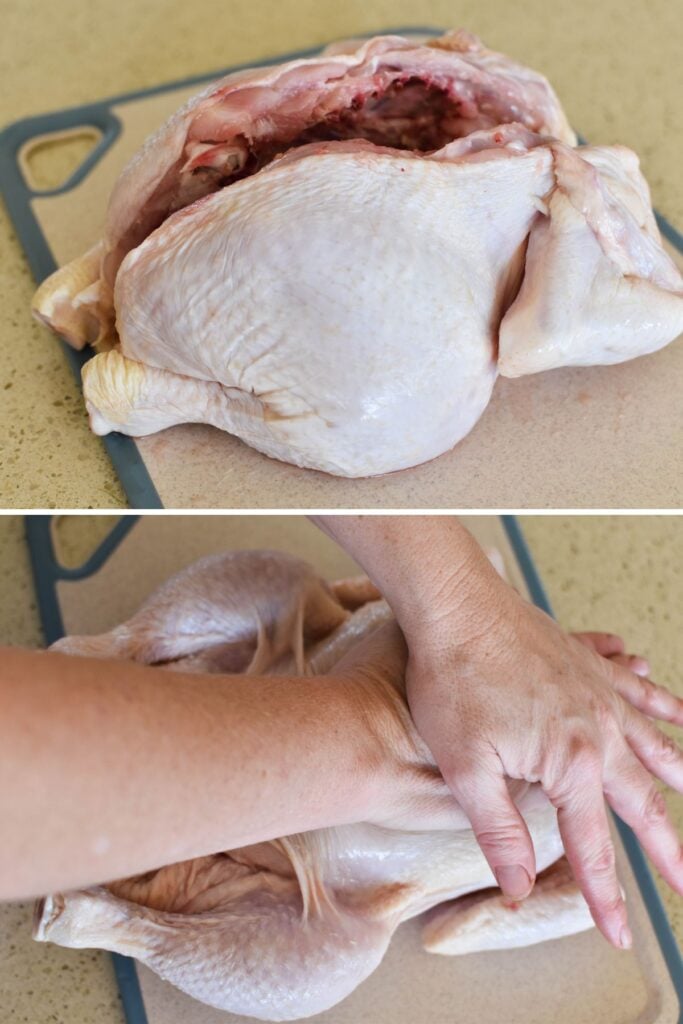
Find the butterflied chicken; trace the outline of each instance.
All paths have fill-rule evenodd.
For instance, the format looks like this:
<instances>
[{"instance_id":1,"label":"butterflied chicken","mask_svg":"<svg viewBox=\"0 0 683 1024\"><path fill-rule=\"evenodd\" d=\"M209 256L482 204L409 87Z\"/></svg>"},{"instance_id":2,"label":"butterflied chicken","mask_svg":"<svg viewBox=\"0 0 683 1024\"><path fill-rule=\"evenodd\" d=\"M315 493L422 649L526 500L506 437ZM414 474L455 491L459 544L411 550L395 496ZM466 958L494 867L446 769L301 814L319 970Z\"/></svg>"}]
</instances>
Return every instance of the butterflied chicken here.
<instances>
[{"instance_id":1,"label":"butterflied chicken","mask_svg":"<svg viewBox=\"0 0 683 1024\"><path fill-rule=\"evenodd\" d=\"M46 280L35 297L34 313L78 348L90 343L103 350L83 370L84 393L93 431L144 435L181 422L204 422L233 433L258 450L284 461L353 478L417 465L450 449L470 431L488 404L497 374L516 376L562 365L616 362L663 347L683 329L683 280L663 250L636 157L623 147L580 148L549 82L460 31L423 43L393 35L333 46L315 58L239 72L211 85L175 114L132 160L113 189L102 243Z\"/></svg>"},{"instance_id":2,"label":"butterflied chicken","mask_svg":"<svg viewBox=\"0 0 683 1024\"><path fill-rule=\"evenodd\" d=\"M521 907L505 904L464 814L455 808L431 757L410 720L404 693L405 648L387 605L367 578L344 580L328 585L300 560L276 552L239 552L205 559L166 582L129 621L98 637L67 637L53 647L70 654L128 659L186 671L325 675L362 644L382 641L390 686L385 689L395 722L395 741L425 781L424 799L407 809L400 828L360 823L295 835L166 866L146 874L79 891L49 896L37 905L34 937L72 947L99 947L136 957L189 995L218 1008L267 1020L290 1020L321 1012L349 995L380 963L398 925L424 913L423 944L427 952L449 954L520 947L591 928L590 914L564 860L555 812L538 787L516 784L512 792L532 834L540 876L532 894ZM446 797L449 809L448 828L434 818Z\"/></svg>"}]
</instances>

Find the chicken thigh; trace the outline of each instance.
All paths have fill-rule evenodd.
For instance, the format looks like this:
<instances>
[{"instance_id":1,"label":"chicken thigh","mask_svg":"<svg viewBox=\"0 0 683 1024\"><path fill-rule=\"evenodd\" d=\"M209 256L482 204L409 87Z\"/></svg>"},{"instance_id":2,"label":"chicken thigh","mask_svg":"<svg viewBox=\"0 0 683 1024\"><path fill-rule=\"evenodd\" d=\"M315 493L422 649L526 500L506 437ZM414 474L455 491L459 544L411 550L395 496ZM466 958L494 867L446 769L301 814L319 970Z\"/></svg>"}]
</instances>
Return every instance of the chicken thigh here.
<instances>
[{"instance_id":1,"label":"chicken thigh","mask_svg":"<svg viewBox=\"0 0 683 1024\"><path fill-rule=\"evenodd\" d=\"M547 199L547 212L537 217L531 228L521 289L500 323L498 369L502 375L513 377L558 367L616 363L659 349L683 331L683 281L677 268L664 252L650 203L649 191L634 153L622 146L571 148L553 144L555 187Z\"/></svg>"},{"instance_id":2,"label":"chicken thigh","mask_svg":"<svg viewBox=\"0 0 683 1024\"><path fill-rule=\"evenodd\" d=\"M402 828L361 823L285 837L168 866L139 876L80 891L49 896L36 907L34 937L72 947L99 947L136 957L181 990L214 1007L267 1020L290 1020L318 1013L343 999L377 968L399 923L428 911L422 935L426 951L448 954L516 947L570 934L591 927L590 913L564 862L555 812L538 787L515 783L512 792L532 834L540 875L533 894L522 907L510 907L502 899L464 813L456 811L457 827L434 828L433 807L446 788L427 749L415 731L405 701L402 654L390 692L397 728L415 752L418 766L429 767L430 791L422 806L412 807ZM405 650L387 604L365 577L326 584L303 562L275 552L241 552L207 558L177 575L158 590L131 620L98 637L68 637L53 645L54 650L91 656L126 658L191 671L326 674L343 657L385 630L388 642Z\"/></svg>"}]
</instances>

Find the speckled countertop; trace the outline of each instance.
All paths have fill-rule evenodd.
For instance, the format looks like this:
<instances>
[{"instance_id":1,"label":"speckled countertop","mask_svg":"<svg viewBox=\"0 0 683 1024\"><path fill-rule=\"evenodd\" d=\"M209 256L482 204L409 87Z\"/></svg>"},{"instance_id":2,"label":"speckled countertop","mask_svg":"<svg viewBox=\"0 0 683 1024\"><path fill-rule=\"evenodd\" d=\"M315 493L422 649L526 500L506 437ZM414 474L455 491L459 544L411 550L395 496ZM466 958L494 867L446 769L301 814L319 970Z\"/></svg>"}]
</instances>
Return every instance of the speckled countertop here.
<instances>
[{"instance_id":1,"label":"speckled countertop","mask_svg":"<svg viewBox=\"0 0 683 1024\"><path fill-rule=\"evenodd\" d=\"M0 93L0 125L31 115L218 69L228 65L326 42L333 38L402 24L463 25L481 35L489 44L550 75L571 120L589 139L629 144L639 153L657 206L674 224L683 225L683 191L679 172L683 134L683 63L680 59L680 3L664 0L558 0L550 6L543 0L514 4L499 0L424 0L417 6L409 0L249 0L204 0L199 9L183 0L88 0L57 0L30 4L22 0L1 0L0 65L6 85ZM0 204L0 505L8 507L120 507L126 500L100 441L90 434L79 393L59 346L28 314L34 283Z\"/></svg>"},{"instance_id":2,"label":"speckled countertop","mask_svg":"<svg viewBox=\"0 0 683 1024\"><path fill-rule=\"evenodd\" d=\"M655 679L683 696L683 619L683 517L558 517L528 517L521 522L557 616L566 627L576 629L600 629L620 631L628 638L629 648L649 655ZM30 938L30 905L0 905L0 1021L33 1024L122 1024L123 1019L108 955L99 952L66 950L55 946L34 944ZM0 517L0 642L36 646L42 641L21 520L12 516ZM87 516L67 523L64 547L73 553L73 564L81 561L102 536L102 522ZM683 907L680 899L659 885L679 942L683 942ZM669 795L669 805L679 830L683 832L683 797Z\"/></svg>"}]
</instances>

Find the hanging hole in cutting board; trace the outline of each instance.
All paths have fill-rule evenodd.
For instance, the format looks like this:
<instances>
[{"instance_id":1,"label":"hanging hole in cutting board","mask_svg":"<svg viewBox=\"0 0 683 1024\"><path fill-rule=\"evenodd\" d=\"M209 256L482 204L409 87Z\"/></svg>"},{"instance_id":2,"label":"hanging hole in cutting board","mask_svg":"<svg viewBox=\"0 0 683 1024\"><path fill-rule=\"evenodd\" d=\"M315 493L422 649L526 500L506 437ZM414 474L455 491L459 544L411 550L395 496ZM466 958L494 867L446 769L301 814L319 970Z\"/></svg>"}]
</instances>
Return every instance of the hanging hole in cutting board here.
<instances>
[{"instance_id":1,"label":"hanging hole in cutting board","mask_svg":"<svg viewBox=\"0 0 683 1024\"><path fill-rule=\"evenodd\" d=\"M103 138L103 132L98 128L90 124L45 134L32 138L19 149L18 160L23 176L29 188L35 193L49 193L68 185Z\"/></svg>"},{"instance_id":2,"label":"hanging hole in cutting board","mask_svg":"<svg viewBox=\"0 0 683 1024\"><path fill-rule=\"evenodd\" d=\"M75 571L85 565L109 536L122 517L118 515L73 515L65 514L52 517L50 524L54 555L61 568Z\"/></svg>"}]
</instances>

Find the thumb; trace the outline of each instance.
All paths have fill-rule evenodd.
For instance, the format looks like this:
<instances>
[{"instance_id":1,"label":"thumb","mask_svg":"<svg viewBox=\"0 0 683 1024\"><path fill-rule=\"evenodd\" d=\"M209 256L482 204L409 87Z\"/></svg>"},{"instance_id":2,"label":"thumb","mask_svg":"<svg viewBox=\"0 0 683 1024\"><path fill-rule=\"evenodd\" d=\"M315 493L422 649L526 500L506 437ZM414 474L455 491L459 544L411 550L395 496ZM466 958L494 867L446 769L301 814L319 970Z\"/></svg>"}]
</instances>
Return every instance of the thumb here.
<instances>
[{"instance_id":1,"label":"thumb","mask_svg":"<svg viewBox=\"0 0 683 1024\"><path fill-rule=\"evenodd\" d=\"M510 797L502 767L496 758L496 763L473 767L457 766L445 778L468 817L479 845L505 897L514 901L522 900L529 895L534 885L536 873L535 855L532 840L525 821Z\"/></svg>"}]
</instances>

